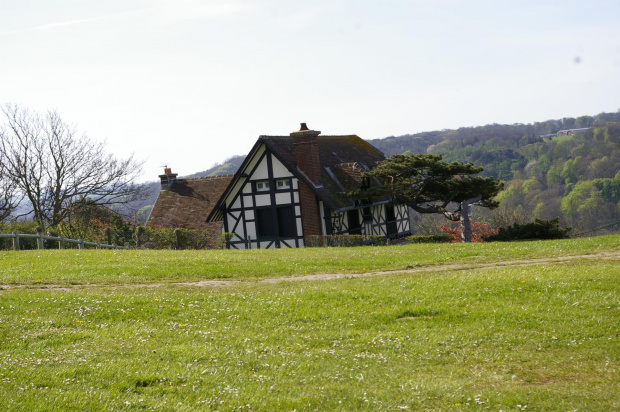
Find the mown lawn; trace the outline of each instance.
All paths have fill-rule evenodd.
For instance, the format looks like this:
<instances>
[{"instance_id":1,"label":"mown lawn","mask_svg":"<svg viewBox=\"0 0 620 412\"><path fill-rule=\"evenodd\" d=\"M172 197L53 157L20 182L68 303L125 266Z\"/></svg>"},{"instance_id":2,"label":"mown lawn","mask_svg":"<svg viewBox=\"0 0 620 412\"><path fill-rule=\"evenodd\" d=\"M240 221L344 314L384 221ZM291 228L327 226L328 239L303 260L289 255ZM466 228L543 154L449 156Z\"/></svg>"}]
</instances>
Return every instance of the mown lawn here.
<instances>
[{"instance_id":1,"label":"mown lawn","mask_svg":"<svg viewBox=\"0 0 620 412\"><path fill-rule=\"evenodd\" d=\"M0 259L0 284L13 285L0 291L0 410L183 410L504 410L620 410L620 261L615 257L539 263L535 265L476 269L476 263L612 252L620 249L620 236L567 241L472 245L425 245L400 247L243 252L153 252L59 251L4 253ZM257 281L260 277L399 269L434 264L436 271L329 280L268 283ZM220 287L191 287L180 282L214 278L232 278L249 280ZM472 269L453 271L442 269L442 263L471 263ZM136 286L132 283L164 283L156 287ZM39 282L66 287L45 289ZM100 286L84 287L93 277ZM332 259L342 259L342 266L335 265Z\"/></svg>"},{"instance_id":2,"label":"mown lawn","mask_svg":"<svg viewBox=\"0 0 620 412\"><path fill-rule=\"evenodd\" d=\"M516 242L459 244L428 244L382 247L284 249L272 250L210 250L206 251L132 250L35 250L15 252L0 252L0 285L39 284L129 284L163 282L196 281L208 279L230 279L243 280L325 273L363 273L388 270L398 270L450 264L469 264L549 257L558 257L620 250L620 235L546 242Z\"/></svg>"}]
</instances>

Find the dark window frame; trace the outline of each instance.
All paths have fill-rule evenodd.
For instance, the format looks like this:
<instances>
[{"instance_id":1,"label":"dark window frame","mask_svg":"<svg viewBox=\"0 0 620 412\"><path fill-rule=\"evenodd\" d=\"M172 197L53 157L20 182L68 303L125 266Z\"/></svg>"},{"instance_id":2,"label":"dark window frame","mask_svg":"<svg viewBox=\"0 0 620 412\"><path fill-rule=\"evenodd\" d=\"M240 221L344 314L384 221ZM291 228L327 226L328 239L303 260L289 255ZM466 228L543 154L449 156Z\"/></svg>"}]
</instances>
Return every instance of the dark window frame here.
<instances>
[{"instance_id":1,"label":"dark window frame","mask_svg":"<svg viewBox=\"0 0 620 412\"><path fill-rule=\"evenodd\" d=\"M348 227L348 231L350 235L362 235L362 225L360 221L360 215L358 209L348 210L347 215Z\"/></svg>"},{"instance_id":2,"label":"dark window frame","mask_svg":"<svg viewBox=\"0 0 620 412\"><path fill-rule=\"evenodd\" d=\"M286 238L295 238L298 236L297 229L297 219L295 213L295 207L292 205L281 205L283 206L258 208L255 210L256 232L258 240L270 240Z\"/></svg>"},{"instance_id":3,"label":"dark window frame","mask_svg":"<svg viewBox=\"0 0 620 412\"><path fill-rule=\"evenodd\" d=\"M264 193L269 193L271 188L271 187L270 183L268 179L264 180L253 181L254 190L255 192ZM265 187L259 188L259 184L266 185Z\"/></svg>"}]
</instances>

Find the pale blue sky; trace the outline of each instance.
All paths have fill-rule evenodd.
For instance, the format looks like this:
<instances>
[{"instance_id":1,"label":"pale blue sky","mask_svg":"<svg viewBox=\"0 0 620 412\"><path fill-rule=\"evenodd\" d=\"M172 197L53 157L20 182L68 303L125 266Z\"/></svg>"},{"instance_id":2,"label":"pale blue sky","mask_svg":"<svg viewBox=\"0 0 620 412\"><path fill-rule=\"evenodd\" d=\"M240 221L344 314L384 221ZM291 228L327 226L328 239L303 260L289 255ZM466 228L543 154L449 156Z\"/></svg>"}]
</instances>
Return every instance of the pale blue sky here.
<instances>
[{"instance_id":1,"label":"pale blue sky","mask_svg":"<svg viewBox=\"0 0 620 412\"><path fill-rule=\"evenodd\" d=\"M203 170L233 154L246 154L260 134L289 134L303 122L325 134L355 134L368 139L440 129L496 123L522 123L620 110L620 1L568 1L428 0L424 1L282 0L125 0L109 1L61 0L1 0L0 5L0 104L15 103L38 110L56 109L64 119L97 140L107 140L109 150L122 157L132 152L146 161L144 179L155 180L165 162L181 175Z\"/></svg>"}]
</instances>

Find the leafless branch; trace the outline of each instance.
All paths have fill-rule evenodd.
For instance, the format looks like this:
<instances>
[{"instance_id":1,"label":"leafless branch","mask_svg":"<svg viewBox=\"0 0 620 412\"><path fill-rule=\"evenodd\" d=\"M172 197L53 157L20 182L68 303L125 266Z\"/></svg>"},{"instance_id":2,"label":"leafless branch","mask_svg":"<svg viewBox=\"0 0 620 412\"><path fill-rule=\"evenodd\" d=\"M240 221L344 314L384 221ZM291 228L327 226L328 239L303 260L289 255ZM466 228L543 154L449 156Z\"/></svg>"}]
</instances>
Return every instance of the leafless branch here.
<instances>
[{"instance_id":1,"label":"leafless branch","mask_svg":"<svg viewBox=\"0 0 620 412\"><path fill-rule=\"evenodd\" d=\"M56 226L68 217L73 203L86 198L99 205L109 206L127 203L140 198L144 195L144 189L133 182L141 172L142 164L132 156L127 159L118 159L105 152L105 143L92 142L83 134L79 134L74 127L64 122L54 110L43 116L15 105L7 105L2 109L8 126L1 130L0 157L4 162L4 172L15 185L17 191L23 193L34 219L43 225Z\"/></svg>"}]
</instances>

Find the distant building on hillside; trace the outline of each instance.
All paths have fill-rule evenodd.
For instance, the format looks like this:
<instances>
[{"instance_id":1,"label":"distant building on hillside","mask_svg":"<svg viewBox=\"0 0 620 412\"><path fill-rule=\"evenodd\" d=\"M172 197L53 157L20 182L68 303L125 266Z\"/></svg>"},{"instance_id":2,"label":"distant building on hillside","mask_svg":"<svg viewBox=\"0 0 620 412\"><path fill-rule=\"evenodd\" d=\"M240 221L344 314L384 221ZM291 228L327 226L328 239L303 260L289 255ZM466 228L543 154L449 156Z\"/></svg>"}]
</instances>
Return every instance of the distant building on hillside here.
<instances>
[{"instance_id":1,"label":"distant building on hillside","mask_svg":"<svg viewBox=\"0 0 620 412\"><path fill-rule=\"evenodd\" d=\"M585 133L590 130L592 130L592 128L577 128L575 129L571 129L558 131L556 135L557 136L565 136L576 135Z\"/></svg>"}]
</instances>

